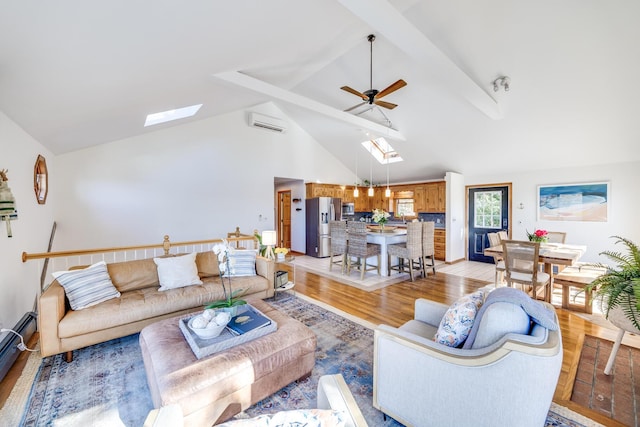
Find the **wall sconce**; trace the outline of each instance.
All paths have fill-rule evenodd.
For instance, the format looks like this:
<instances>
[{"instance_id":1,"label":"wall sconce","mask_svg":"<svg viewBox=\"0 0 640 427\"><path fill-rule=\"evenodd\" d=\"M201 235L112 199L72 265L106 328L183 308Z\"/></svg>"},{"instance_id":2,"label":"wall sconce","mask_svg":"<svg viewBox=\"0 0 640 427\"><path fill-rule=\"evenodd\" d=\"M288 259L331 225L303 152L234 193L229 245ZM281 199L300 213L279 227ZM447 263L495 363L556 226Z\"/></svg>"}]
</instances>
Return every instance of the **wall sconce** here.
<instances>
[{"instance_id":1,"label":"wall sconce","mask_svg":"<svg viewBox=\"0 0 640 427\"><path fill-rule=\"evenodd\" d=\"M505 91L509 91L510 87L510 78L507 76L501 76L493 81L493 88L494 92L497 92L501 86L503 87Z\"/></svg>"},{"instance_id":2,"label":"wall sconce","mask_svg":"<svg viewBox=\"0 0 640 427\"><path fill-rule=\"evenodd\" d=\"M277 235L275 230L266 230L262 232L261 237L262 244L266 246L265 257L269 259L275 259L274 255L273 246L275 246L277 242Z\"/></svg>"}]
</instances>

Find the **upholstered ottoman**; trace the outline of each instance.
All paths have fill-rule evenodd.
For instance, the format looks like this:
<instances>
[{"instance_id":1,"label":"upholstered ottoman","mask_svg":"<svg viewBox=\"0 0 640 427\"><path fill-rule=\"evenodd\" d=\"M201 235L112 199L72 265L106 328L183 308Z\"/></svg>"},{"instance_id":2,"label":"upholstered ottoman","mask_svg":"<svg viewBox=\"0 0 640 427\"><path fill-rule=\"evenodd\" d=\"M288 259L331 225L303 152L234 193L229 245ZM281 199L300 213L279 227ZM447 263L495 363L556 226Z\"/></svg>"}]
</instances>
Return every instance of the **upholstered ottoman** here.
<instances>
[{"instance_id":1,"label":"upholstered ottoman","mask_svg":"<svg viewBox=\"0 0 640 427\"><path fill-rule=\"evenodd\" d=\"M184 415L185 426L206 426L221 422L242 411L297 379L310 375L315 362L316 336L312 331L301 323L285 315L262 301L251 301L253 305L277 323L278 327L276 331L256 339L201 359L196 358L178 326L179 317L163 320L144 328L140 334L140 343L148 382L155 408L171 404L179 404Z\"/></svg>"}]
</instances>

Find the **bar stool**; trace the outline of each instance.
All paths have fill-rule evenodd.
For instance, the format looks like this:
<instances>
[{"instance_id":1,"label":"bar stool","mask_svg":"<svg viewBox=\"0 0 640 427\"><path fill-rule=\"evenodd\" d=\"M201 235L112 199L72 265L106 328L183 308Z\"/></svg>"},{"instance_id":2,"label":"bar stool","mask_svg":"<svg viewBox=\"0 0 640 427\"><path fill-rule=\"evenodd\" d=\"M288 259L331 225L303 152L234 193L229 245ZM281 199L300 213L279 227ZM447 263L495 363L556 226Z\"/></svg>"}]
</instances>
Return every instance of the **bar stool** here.
<instances>
[{"instance_id":1,"label":"bar stool","mask_svg":"<svg viewBox=\"0 0 640 427\"><path fill-rule=\"evenodd\" d=\"M435 246L434 242L435 226L434 221L422 222L422 260L422 270L425 277L426 277L428 267L433 270L434 275L436 274L435 265ZM430 264L427 264L427 259L430 259Z\"/></svg>"},{"instance_id":2,"label":"bar stool","mask_svg":"<svg viewBox=\"0 0 640 427\"><path fill-rule=\"evenodd\" d=\"M347 247L347 274L350 274L352 265L352 257L358 258L357 267L360 271L362 281L366 271L377 269L378 275L380 275L380 252L381 254L380 245L371 243L367 243L366 238L367 232L366 223L353 221L349 223L347 231L348 244ZM367 259L377 255L377 265L367 264Z\"/></svg>"},{"instance_id":3,"label":"bar stool","mask_svg":"<svg viewBox=\"0 0 640 427\"><path fill-rule=\"evenodd\" d=\"M346 222L342 221L331 221L329 225L330 231L330 263L329 270L331 271L334 264L340 264L341 268L341 273L344 274L346 264L347 248L347 239ZM340 257L334 261L334 256L338 256Z\"/></svg>"},{"instance_id":4,"label":"bar stool","mask_svg":"<svg viewBox=\"0 0 640 427\"><path fill-rule=\"evenodd\" d=\"M407 224L407 239L406 243L387 245L388 267L388 275L391 275L391 270L395 270L399 272L408 272L412 281L414 281L414 259L418 262L416 270L421 271L424 275L424 270L422 270L422 224L419 222L412 222ZM391 259L392 255L398 257L398 265L391 266ZM408 266L404 264L404 259L408 260Z\"/></svg>"}]
</instances>

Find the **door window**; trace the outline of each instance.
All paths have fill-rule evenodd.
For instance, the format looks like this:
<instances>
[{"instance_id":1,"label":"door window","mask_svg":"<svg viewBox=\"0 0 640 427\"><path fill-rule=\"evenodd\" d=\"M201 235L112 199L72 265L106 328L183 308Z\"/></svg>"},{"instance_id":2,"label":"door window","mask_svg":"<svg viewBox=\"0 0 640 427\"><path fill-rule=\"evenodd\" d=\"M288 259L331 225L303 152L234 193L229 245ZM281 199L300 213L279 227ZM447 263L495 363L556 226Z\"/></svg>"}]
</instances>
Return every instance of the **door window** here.
<instances>
[{"instance_id":1,"label":"door window","mask_svg":"<svg viewBox=\"0 0 640 427\"><path fill-rule=\"evenodd\" d=\"M474 194L474 205L475 209L474 222L474 228L501 228L502 224L502 191L479 191Z\"/></svg>"}]
</instances>

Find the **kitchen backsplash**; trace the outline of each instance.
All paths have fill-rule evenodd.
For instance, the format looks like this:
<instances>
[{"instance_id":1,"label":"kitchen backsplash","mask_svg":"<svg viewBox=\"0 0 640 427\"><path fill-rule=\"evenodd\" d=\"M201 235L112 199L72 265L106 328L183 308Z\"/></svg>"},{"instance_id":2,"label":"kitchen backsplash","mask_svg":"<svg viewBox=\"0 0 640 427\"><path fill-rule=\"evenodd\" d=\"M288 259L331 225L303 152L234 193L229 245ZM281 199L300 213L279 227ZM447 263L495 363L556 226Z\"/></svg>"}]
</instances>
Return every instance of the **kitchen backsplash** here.
<instances>
[{"instance_id":1,"label":"kitchen backsplash","mask_svg":"<svg viewBox=\"0 0 640 427\"><path fill-rule=\"evenodd\" d=\"M435 222L435 226L439 228L445 228L446 213L418 213L418 219L424 221L431 221ZM366 221L371 221L372 212L356 212L352 217L348 217L344 219L359 221L362 217ZM390 221L399 221L401 220L393 218L393 212L389 212L391 213Z\"/></svg>"}]
</instances>

